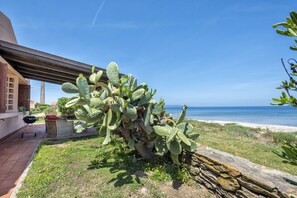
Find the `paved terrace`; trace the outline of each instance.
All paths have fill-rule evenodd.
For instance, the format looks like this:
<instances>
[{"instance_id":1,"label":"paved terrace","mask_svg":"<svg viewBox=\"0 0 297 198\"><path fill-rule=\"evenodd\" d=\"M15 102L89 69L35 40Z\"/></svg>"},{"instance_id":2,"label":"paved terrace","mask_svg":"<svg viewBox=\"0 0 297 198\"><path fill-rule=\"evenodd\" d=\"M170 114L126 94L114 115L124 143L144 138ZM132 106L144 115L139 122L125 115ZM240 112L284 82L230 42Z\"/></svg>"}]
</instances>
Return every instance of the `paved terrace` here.
<instances>
[{"instance_id":1,"label":"paved terrace","mask_svg":"<svg viewBox=\"0 0 297 198\"><path fill-rule=\"evenodd\" d=\"M45 124L34 124L35 132L37 133L37 137L34 137L34 133L32 133L32 129L29 125L23 138L20 137L24 129L19 130L8 137L0 141L0 198L9 198L17 183L19 178L30 162L31 157L36 148L39 144L42 139L47 139L47 135L45 132ZM95 128L86 130L84 133L73 133L70 138L76 138L84 136L88 136L99 135Z\"/></svg>"},{"instance_id":2,"label":"paved terrace","mask_svg":"<svg viewBox=\"0 0 297 198\"><path fill-rule=\"evenodd\" d=\"M28 127L26 131L28 131L22 139L21 136L23 129L21 129L16 132L3 140L0 140L0 197L3 198L10 197L11 194L18 181L18 179L26 168L33 153L36 148L41 140L46 138L45 128L44 124L35 125L35 130L37 134L37 137L34 137L34 134L30 132L32 127Z\"/></svg>"}]
</instances>

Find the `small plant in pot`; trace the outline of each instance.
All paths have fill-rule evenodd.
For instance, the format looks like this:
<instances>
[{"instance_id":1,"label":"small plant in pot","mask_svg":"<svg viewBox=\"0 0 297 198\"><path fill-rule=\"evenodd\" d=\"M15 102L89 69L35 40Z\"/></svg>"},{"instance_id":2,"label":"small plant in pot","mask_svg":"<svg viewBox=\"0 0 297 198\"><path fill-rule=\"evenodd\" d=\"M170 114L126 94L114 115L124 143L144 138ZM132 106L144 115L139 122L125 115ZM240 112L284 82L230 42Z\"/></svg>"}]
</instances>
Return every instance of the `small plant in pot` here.
<instances>
[{"instance_id":1,"label":"small plant in pot","mask_svg":"<svg viewBox=\"0 0 297 198\"><path fill-rule=\"evenodd\" d=\"M55 107L48 107L44 112L47 120L58 120L59 118L57 116L57 112Z\"/></svg>"}]
</instances>

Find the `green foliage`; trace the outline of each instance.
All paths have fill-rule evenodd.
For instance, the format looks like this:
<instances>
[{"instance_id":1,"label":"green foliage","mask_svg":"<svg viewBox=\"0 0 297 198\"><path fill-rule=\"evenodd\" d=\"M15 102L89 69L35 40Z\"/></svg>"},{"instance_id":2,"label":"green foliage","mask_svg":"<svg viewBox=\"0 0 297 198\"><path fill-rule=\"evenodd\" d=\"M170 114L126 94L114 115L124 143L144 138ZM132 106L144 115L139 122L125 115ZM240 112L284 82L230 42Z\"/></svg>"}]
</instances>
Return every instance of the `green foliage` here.
<instances>
[{"instance_id":1,"label":"green foliage","mask_svg":"<svg viewBox=\"0 0 297 198\"><path fill-rule=\"evenodd\" d=\"M78 133L88 127L98 127L99 134L106 136L103 145L110 143L114 134L122 136L130 148L136 150L143 158L151 160L154 156L156 151L163 154L169 152L174 163L180 165L179 159L183 149L193 153L197 146L194 140L198 138L198 133L193 131L193 127L188 123L183 123L186 113L186 105L181 111L180 116L176 123L165 111L164 107L165 103L162 99L158 102L152 98L157 90L149 90L148 86L144 83L138 84L136 78L131 75L119 75L119 68L116 63L112 62L107 67L106 72L108 79L107 83L100 81L103 71L95 72L94 67L89 78L90 85L87 80L81 73L76 81L76 85L69 83L64 83L61 89L67 93L77 93L77 96L74 97L64 106L68 108L74 105L82 105L82 107L75 111L76 118L80 120L80 124L76 126Z\"/></svg>"},{"instance_id":2,"label":"green foliage","mask_svg":"<svg viewBox=\"0 0 297 198\"><path fill-rule=\"evenodd\" d=\"M149 174L149 178L154 180L161 181L167 181L172 180L184 183L188 182L191 178L191 176L188 170L185 166L178 167L174 166L171 164L157 164L153 164L147 163L149 164L145 164L145 172L151 173Z\"/></svg>"},{"instance_id":3,"label":"green foliage","mask_svg":"<svg viewBox=\"0 0 297 198\"><path fill-rule=\"evenodd\" d=\"M287 133L283 132L268 132L262 135L265 137L269 137L273 138L274 143L278 144L281 143L285 142L292 143L297 143L297 134L296 132L292 133L292 132Z\"/></svg>"},{"instance_id":4,"label":"green foliage","mask_svg":"<svg viewBox=\"0 0 297 198\"><path fill-rule=\"evenodd\" d=\"M59 111L60 112L62 117L68 118L71 119L75 118L75 111L79 108L78 105L75 105L68 107L65 106L71 99L72 98L62 97L58 99L57 103L57 107Z\"/></svg>"},{"instance_id":5,"label":"green foliage","mask_svg":"<svg viewBox=\"0 0 297 198\"><path fill-rule=\"evenodd\" d=\"M277 105L282 105L286 104L290 105L294 107L297 107L297 102L296 97L292 95L292 92L296 92L297 90L297 83L296 79L297 73L296 66L297 68L297 62L295 59L291 59L287 62L290 66L291 73L289 73L282 59L282 62L283 66L289 78L289 81L282 81L282 85L277 88L279 89L283 89L285 90L280 97L281 98L273 98L274 103L272 104ZM294 10L290 12L290 17L286 17L286 22L276 23L278 24L273 25L274 28L278 27L282 27L284 29L277 29L276 32L282 35L293 37L297 37L297 14ZM274 150L276 151L273 151L281 157L285 159L284 162L289 163L295 165L297 165L297 145L286 142L282 147L283 150ZM297 50L297 39L295 39L295 45L291 46L290 47L291 50Z\"/></svg>"},{"instance_id":6,"label":"green foliage","mask_svg":"<svg viewBox=\"0 0 297 198\"><path fill-rule=\"evenodd\" d=\"M273 105L283 105L287 104L293 106L293 107L297 107L297 102L296 97L292 95L292 91L296 93L297 87L297 82L295 79L297 75L297 69L296 71L297 64L296 60L292 59L289 60L288 63L290 67L291 72L288 71L284 62L282 58L282 63L285 70L289 78L289 81L286 80L281 82L283 83L276 89L283 89L285 90L279 98L273 98ZM292 37L296 37L297 35L297 14L295 11L291 11L289 17L287 17L285 22L281 22L273 25L274 28L278 28L280 27L283 29L277 29L276 31L278 34ZM295 39L295 45L290 47L291 50L297 50L297 39Z\"/></svg>"},{"instance_id":7,"label":"green foliage","mask_svg":"<svg viewBox=\"0 0 297 198\"><path fill-rule=\"evenodd\" d=\"M284 159L283 162L285 163L289 163L293 165L297 165L297 144L293 144L286 142L285 142L284 146L283 144L281 151L280 149L276 150L273 150L273 152Z\"/></svg>"},{"instance_id":8,"label":"green foliage","mask_svg":"<svg viewBox=\"0 0 297 198\"><path fill-rule=\"evenodd\" d=\"M49 107L44 111L45 115L56 115L57 114L56 107Z\"/></svg>"},{"instance_id":9,"label":"green foliage","mask_svg":"<svg viewBox=\"0 0 297 198\"><path fill-rule=\"evenodd\" d=\"M31 108L30 110L30 114L35 114L43 112L38 108Z\"/></svg>"},{"instance_id":10,"label":"green foliage","mask_svg":"<svg viewBox=\"0 0 297 198\"><path fill-rule=\"evenodd\" d=\"M287 17L285 22L282 22L274 24L273 27L276 28L282 27L284 29L277 29L276 31L277 33L285 36L296 37L297 35L297 13L295 11L291 11L289 17ZM293 46L291 46L290 49L295 50L297 50L297 46L295 45ZM297 40L295 40L296 45L297 44Z\"/></svg>"}]
</instances>

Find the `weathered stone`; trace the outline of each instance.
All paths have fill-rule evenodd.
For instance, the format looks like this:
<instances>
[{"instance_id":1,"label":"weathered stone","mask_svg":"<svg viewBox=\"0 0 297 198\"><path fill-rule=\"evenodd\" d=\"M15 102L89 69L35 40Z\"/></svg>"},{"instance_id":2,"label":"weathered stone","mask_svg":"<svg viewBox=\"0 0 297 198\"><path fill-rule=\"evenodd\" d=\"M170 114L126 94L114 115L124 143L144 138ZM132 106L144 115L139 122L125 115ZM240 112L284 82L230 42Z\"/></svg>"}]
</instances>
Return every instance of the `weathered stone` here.
<instances>
[{"instance_id":1,"label":"weathered stone","mask_svg":"<svg viewBox=\"0 0 297 198\"><path fill-rule=\"evenodd\" d=\"M215 194L216 198L224 198L223 195L222 195L217 192Z\"/></svg>"},{"instance_id":2,"label":"weathered stone","mask_svg":"<svg viewBox=\"0 0 297 198\"><path fill-rule=\"evenodd\" d=\"M273 198L279 198L278 194L272 193L268 191L263 188L256 185L248 182L241 179L238 179L239 183L246 188L255 193L257 193Z\"/></svg>"},{"instance_id":3,"label":"weathered stone","mask_svg":"<svg viewBox=\"0 0 297 198\"><path fill-rule=\"evenodd\" d=\"M209 162L210 160L213 164L217 165L221 165L221 162L218 160L214 158L211 158L207 156L208 157L201 155L199 156L202 157L208 160Z\"/></svg>"},{"instance_id":4,"label":"weathered stone","mask_svg":"<svg viewBox=\"0 0 297 198\"><path fill-rule=\"evenodd\" d=\"M196 161L191 161L191 165L196 166L200 166L201 163L200 163Z\"/></svg>"},{"instance_id":5,"label":"weathered stone","mask_svg":"<svg viewBox=\"0 0 297 198\"><path fill-rule=\"evenodd\" d=\"M226 198L237 198L235 194L231 193L220 188L216 190L218 191L216 192L219 192L219 194Z\"/></svg>"},{"instance_id":6,"label":"weathered stone","mask_svg":"<svg viewBox=\"0 0 297 198\"><path fill-rule=\"evenodd\" d=\"M220 175L221 177L227 179L232 177L230 175L225 173L221 173Z\"/></svg>"},{"instance_id":7,"label":"weathered stone","mask_svg":"<svg viewBox=\"0 0 297 198\"><path fill-rule=\"evenodd\" d=\"M213 163L209 160L206 158L201 156L197 156L197 159L202 162L208 164L213 165Z\"/></svg>"},{"instance_id":8,"label":"weathered stone","mask_svg":"<svg viewBox=\"0 0 297 198\"><path fill-rule=\"evenodd\" d=\"M289 180L297 182L297 177L278 170L269 168L253 163L246 159L234 156L230 154L207 147L198 146L196 151L189 159L191 164L200 169L199 177L200 179L196 181L202 184L210 189L212 189L218 197L232 197L233 193L238 197L253 197L258 196L258 198L270 197L275 198L279 197L284 198L289 198L293 197L297 198L297 186L292 185L286 180ZM215 184L213 175L217 177L217 185Z\"/></svg>"},{"instance_id":9,"label":"weathered stone","mask_svg":"<svg viewBox=\"0 0 297 198\"><path fill-rule=\"evenodd\" d=\"M251 173L249 174L244 174L242 177L242 179L251 183L256 184L256 185L261 187L269 191L273 191L274 188L275 190L275 186L272 182L272 181L265 179L258 174Z\"/></svg>"},{"instance_id":10,"label":"weathered stone","mask_svg":"<svg viewBox=\"0 0 297 198\"><path fill-rule=\"evenodd\" d=\"M236 192L236 196L240 197L241 198L258 198L258 195L255 194L246 189L247 188L241 187L241 190L239 190Z\"/></svg>"},{"instance_id":11,"label":"weathered stone","mask_svg":"<svg viewBox=\"0 0 297 198\"><path fill-rule=\"evenodd\" d=\"M237 169L229 165L225 164L223 166L228 170L228 174L229 174L234 177L240 176L241 174Z\"/></svg>"},{"instance_id":12,"label":"weathered stone","mask_svg":"<svg viewBox=\"0 0 297 198\"><path fill-rule=\"evenodd\" d=\"M227 169L222 165L218 165L220 166L216 165L214 166L216 169L217 170L221 173L228 173L228 169Z\"/></svg>"},{"instance_id":13,"label":"weathered stone","mask_svg":"<svg viewBox=\"0 0 297 198\"><path fill-rule=\"evenodd\" d=\"M205 170L207 170L206 166L204 165L206 164L201 164L200 167L200 169Z\"/></svg>"},{"instance_id":14,"label":"weathered stone","mask_svg":"<svg viewBox=\"0 0 297 198\"><path fill-rule=\"evenodd\" d=\"M220 173L213 165L205 164L206 168L212 172L218 175L220 175Z\"/></svg>"},{"instance_id":15,"label":"weathered stone","mask_svg":"<svg viewBox=\"0 0 297 198\"><path fill-rule=\"evenodd\" d=\"M199 182L198 183L202 184L208 189L214 190L218 187L214 184L213 184L202 177L201 176L197 176L196 175L195 180Z\"/></svg>"},{"instance_id":16,"label":"weathered stone","mask_svg":"<svg viewBox=\"0 0 297 198\"><path fill-rule=\"evenodd\" d=\"M200 169L197 167L195 167L191 166L190 168L190 172L189 170L190 174L191 174L195 176L196 176L200 173Z\"/></svg>"},{"instance_id":17,"label":"weathered stone","mask_svg":"<svg viewBox=\"0 0 297 198\"><path fill-rule=\"evenodd\" d=\"M223 189L227 190L228 191L234 192L240 188L240 186L237 180L235 179L227 179L220 177L217 180L217 181Z\"/></svg>"},{"instance_id":18,"label":"weathered stone","mask_svg":"<svg viewBox=\"0 0 297 198\"><path fill-rule=\"evenodd\" d=\"M192 158L190 160L193 165L193 161L194 162L197 164L201 164L201 162L198 158L198 156L193 154Z\"/></svg>"},{"instance_id":19,"label":"weathered stone","mask_svg":"<svg viewBox=\"0 0 297 198\"><path fill-rule=\"evenodd\" d=\"M280 193L283 197L288 198L297 198L297 191L296 191L292 189L290 190L289 188L286 192L282 192Z\"/></svg>"},{"instance_id":20,"label":"weathered stone","mask_svg":"<svg viewBox=\"0 0 297 198\"><path fill-rule=\"evenodd\" d=\"M216 175L215 175L208 171L202 170L201 169L200 176L205 178L205 179L209 180L209 182L213 183L218 184Z\"/></svg>"}]
</instances>

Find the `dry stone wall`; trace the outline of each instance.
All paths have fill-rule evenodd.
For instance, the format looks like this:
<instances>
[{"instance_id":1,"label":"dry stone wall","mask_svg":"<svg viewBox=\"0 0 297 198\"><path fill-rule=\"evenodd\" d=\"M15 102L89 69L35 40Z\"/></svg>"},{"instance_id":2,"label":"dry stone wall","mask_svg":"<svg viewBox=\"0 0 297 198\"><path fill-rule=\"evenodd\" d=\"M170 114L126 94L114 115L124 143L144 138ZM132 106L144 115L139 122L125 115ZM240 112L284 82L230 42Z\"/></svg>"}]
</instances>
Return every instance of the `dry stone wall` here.
<instances>
[{"instance_id":1,"label":"dry stone wall","mask_svg":"<svg viewBox=\"0 0 297 198\"><path fill-rule=\"evenodd\" d=\"M196 182L203 185L211 191L218 197L226 197L231 198L235 197L246 198L262 198L266 197L277 198L297 198L297 186L290 183L297 182L297 177L274 169L269 168L253 163L248 160L238 157L207 147L199 146L195 153L187 155L187 161L191 175L192 175Z\"/></svg>"}]
</instances>

